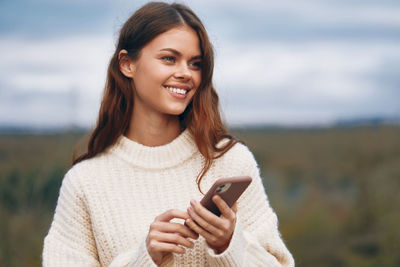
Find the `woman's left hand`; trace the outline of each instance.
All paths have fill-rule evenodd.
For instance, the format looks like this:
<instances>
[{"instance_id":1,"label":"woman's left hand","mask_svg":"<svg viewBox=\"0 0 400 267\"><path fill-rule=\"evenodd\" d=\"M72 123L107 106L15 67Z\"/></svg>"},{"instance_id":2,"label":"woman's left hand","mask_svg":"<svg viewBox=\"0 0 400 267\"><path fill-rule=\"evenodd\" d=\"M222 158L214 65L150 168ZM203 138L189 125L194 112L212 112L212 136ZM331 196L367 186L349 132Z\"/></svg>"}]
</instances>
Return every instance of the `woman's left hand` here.
<instances>
[{"instance_id":1,"label":"woman's left hand","mask_svg":"<svg viewBox=\"0 0 400 267\"><path fill-rule=\"evenodd\" d=\"M230 208L220 196L216 195L211 199L217 206L221 213L220 218L208 210L195 200L190 201L191 206L187 210L191 218L187 219L186 223L191 229L204 237L208 245L218 254L226 250L228 247L235 228L237 207L237 203Z\"/></svg>"}]
</instances>

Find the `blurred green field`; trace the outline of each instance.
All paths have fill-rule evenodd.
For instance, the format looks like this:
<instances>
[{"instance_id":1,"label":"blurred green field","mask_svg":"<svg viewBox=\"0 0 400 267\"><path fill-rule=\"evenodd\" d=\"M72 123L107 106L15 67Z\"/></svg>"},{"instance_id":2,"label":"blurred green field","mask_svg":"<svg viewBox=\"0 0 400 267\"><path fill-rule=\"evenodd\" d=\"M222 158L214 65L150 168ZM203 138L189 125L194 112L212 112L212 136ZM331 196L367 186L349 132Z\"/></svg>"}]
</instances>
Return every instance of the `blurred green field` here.
<instances>
[{"instance_id":1,"label":"blurred green field","mask_svg":"<svg viewBox=\"0 0 400 267\"><path fill-rule=\"evenodd\" d=\"M400 266L400 211L400 126L388 126L374 127L358 127L318 129L236 129L231 132L246 143L253 152L260 166L266 189L272 206L278 214L282 236L295 258L297 266ZM69 167L74 146L83 135L82 133L61 133L63 134L21 135L0 134L0 266L41 266L41 254L44 237L48 230L51 222L63 176Z\"/></svg>"}]
</instances>

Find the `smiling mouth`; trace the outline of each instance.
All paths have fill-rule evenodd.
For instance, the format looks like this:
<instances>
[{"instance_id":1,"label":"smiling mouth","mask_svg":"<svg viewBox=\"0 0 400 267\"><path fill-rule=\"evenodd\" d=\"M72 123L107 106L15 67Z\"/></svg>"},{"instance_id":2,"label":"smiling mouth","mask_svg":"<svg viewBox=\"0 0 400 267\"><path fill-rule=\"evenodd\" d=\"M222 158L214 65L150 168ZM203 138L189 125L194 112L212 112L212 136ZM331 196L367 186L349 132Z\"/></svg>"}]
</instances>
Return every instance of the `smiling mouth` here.
<instances>
[{"instance_id":1,"label":"smiling mouth","mask_svg":"<svg viewBox=\"0 0 400 267\"><path fill-rule=\"evenodd\" d=\"M165 86L163 87L170 91L178 94L185 95L190 91L190 90L178 88L167 86Z\"/></svg>"}]
</instances>

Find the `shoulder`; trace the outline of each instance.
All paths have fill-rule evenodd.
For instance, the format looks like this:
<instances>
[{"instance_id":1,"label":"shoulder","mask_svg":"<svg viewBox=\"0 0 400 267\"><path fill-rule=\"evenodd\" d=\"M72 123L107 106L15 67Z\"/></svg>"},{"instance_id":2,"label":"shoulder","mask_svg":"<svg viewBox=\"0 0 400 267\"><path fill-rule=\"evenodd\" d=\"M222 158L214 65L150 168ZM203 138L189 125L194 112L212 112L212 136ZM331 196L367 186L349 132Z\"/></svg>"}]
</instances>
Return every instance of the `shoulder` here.
<instances>
[{"instance_id":1,"label":"shoulder","mask_svg":"<svg viewBox=\"0 0 400 267\"><path fill-rule=\"evenodd\" d=\"M76 187L82 187L84 183L86 183L92 177L94 178L98 176L100 171L105 165L104 157L103 154L100 154L90 159L86 159L73 165L66 173L63 180L63 184L72 185Z\"/></svg>"},{"instance_id":2,"label":"shoulder","mask_svg":"<svg viewBox=\"0 0 400 267\"><path fill-rule=\"evenodd\" d=\"M245 176L249 176L255 179L259 176L259 168L257 163L253 154L247 146L241 143L235 143L231 148L220 157L213 160L212 164L209 170L205 175L202 181L202 188L210 188L215 181L220 178L232 177ZM222 145L230 140L225 139L218 143L218 145Z\"/></svg>"},{"instance_id":3,"label":"shoulder","mask_svg":"<svg viewBox=\"0 0 400 267\"><path fill-rule=\"evenodd\" d=\"M227 151L224 155L219 158L215 160L215 165L222 166L229 168L233 170L238 173L247 173L251 170L258 169L258 165L256 160L253 154L249 148L245 144L238 142ZM227 142L229 140L225 139L218 143L220 145Z\"/></svg>"},{"instance_id":4,"label":"shoulder","mask_svg":"<svg viewBox=\"0 0 400 267\"><path fill-rule=\"evenodd\" d=\"M78 176L81 174L89 174L95 171L101 165L100 161L102 156L100 155L92 158L86 159L75 164L71 167L67 173L68 174L69 173L74 176Z\"/></svg>"},{"instance_id":5,"label":"shoulder","mask_svg":"<svg viewBox=\"0 0 400 267\"><path fill-rule=\"evenodd\" d=\"M226 160L233 160L233 161L238 163L242 162L245 164L249 164L249 163L253 164L256 163L255 157L254 156L250 149L244 144L239 142L238 142L228 150L221 158L223 158ZM217 146L220 146L228 142L228 139L224 139L219 142Z\"/></svg>"}]
</instances>

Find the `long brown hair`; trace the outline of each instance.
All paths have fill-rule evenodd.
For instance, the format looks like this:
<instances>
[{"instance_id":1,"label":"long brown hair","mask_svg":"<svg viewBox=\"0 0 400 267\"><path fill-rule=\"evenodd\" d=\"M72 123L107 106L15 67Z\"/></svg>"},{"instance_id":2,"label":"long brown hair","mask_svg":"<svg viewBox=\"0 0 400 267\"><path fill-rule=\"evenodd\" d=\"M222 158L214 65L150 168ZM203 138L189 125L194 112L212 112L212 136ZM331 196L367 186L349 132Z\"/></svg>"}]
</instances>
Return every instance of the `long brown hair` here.
<instances>
[{"instance_id":1,"label":"long brown hair","mask_svg":"<svg viewBox=\"0 0 400 267\"><path fill-rule=\"evenodd\" d=\"M158 35L178 26L187 25L195 30L199 38L202 57L202 63L201 82L192 100L183 113L178 116L182 128L187 128L193 136L199 151L205 159L204 165L196 180L201 193L200 183L205 174L210 168L214 159L219 158L229 150L233 145L239 141L229 134L222 122L219 110L219 99L212 83L214 60L213 49L204 26L200 20L190 8L181 4L169 4L161 2L150 2L139 9L128 19L121 29L117 46L109 64L105 89L96 126L89 139L86 152L77 157L75 152L73 158L73 165L85 159L91 158L104 151L116 142L119 137L127 132L133 108L133 90L131 80L120 72L118 54L123 49L128 50L128 56L133 60L137 59L142 48ZM218 142L225 138L229 140L222 146L217 147Z\"/></svg>"}]
</instances>

